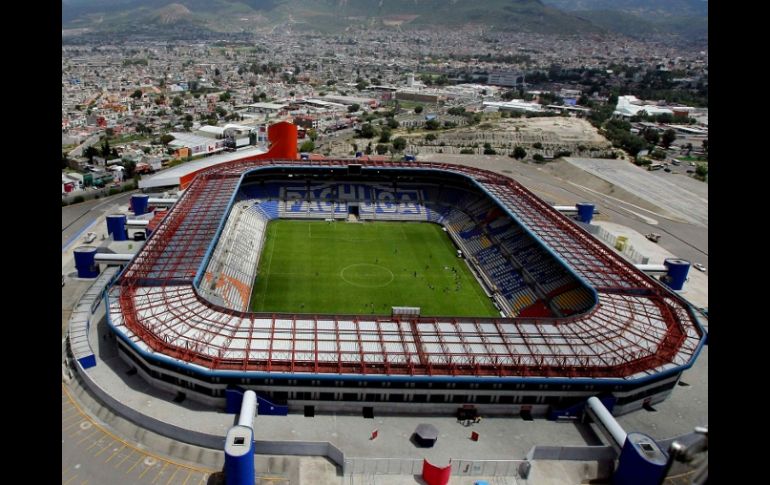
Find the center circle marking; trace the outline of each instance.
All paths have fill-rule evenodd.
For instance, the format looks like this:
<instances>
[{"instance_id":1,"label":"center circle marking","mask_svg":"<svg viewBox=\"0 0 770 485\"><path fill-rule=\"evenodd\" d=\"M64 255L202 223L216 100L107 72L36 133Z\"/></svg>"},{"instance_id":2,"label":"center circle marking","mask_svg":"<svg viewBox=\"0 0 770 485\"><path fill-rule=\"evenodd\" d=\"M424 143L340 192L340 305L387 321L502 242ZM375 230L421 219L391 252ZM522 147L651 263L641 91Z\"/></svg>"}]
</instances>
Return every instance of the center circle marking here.
<instances>
[{"instance_id":1,"label":"center circle marking","mask_svg":"<svg viewBox=\"0 0 770 485\"><path fill-rule=\"evenodd\" d=\"M358 263L347 266L340 271L340 277L346 282L354 286L365 288L380 288L389 285L394 279L394 274L387 268L379 265L367 263ZM350 270L358 270L360 269L364 270L362 272L367 273L367 268L369 274L365 274L368 281L361 277L362 281L353 281L350 279L352 275L346 276L345 274ZM389 278L385 283L380 281L385 278Z\"/></svg>"}]
</instances>

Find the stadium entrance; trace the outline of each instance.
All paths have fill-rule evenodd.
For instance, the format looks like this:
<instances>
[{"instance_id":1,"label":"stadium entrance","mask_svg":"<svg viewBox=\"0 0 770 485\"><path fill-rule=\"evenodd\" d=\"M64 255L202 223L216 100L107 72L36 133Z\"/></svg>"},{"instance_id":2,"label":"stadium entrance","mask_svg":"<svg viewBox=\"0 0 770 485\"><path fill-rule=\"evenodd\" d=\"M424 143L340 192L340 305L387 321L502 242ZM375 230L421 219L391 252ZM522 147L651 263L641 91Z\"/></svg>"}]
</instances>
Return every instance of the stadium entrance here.
<instances>
[{"instance_id":1,"label":"stadium entrance","mask_svg":"<svg viewBox=\"0 0 770 485\"><path fill-rule=\"evenodd\" d=\"M360 218L359 213L359 208L358 204L348 203L348 214L347 221L350 222L359 222Z\"/></svg>"}]
</instances>

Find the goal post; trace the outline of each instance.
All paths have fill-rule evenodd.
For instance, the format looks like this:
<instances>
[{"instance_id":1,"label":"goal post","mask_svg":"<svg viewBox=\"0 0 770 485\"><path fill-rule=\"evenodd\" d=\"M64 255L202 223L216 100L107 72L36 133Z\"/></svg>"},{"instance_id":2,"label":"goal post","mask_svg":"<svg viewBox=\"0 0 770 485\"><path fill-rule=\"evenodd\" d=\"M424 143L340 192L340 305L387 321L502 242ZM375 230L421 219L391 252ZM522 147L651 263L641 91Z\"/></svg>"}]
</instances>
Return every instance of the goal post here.
<instances>
[{"instance_id":1,"label":"goal post","mask_svg":"<svg viewBox=\"0 0 770 485\"><path fill-rule=\"evenodd\" d=\"M420 307L412 307L396 306L392 306L392 317L419 317L421 309Z\"/></svg>"}]
</instances>

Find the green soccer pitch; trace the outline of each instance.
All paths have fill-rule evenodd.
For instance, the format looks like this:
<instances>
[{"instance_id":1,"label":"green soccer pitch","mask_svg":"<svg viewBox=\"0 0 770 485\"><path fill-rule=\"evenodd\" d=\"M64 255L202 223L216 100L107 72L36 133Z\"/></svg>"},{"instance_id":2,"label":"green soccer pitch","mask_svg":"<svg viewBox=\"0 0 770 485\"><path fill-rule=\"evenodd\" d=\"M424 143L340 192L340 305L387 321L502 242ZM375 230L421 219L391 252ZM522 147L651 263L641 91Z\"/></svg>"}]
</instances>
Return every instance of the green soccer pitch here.
<instances>
[{"instance_id":1,"label":"green soccer pitch","mask_svg":"<svg viewBox=\"0 0 770 485\"><path fill-rule=\"evenodd\" d=\"M251 309L256 312L338 314L363 314L390 315L392 306L420 306L422 316L459 316L500 317L499 313L478 283L465 263L456 256L456 248L439 225L428 223L383 222L352 223L315 221L275 220L269 223L251 300Z\"/></svg>"}]
</instances>

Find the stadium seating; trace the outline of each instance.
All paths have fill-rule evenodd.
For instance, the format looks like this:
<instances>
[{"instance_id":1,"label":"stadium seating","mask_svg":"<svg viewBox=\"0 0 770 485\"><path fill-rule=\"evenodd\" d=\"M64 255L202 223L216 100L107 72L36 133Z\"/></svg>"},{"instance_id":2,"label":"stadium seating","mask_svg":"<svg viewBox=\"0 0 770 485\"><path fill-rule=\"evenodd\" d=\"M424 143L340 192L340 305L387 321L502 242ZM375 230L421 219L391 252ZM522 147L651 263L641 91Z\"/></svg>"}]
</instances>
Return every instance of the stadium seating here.
<instances>
[{"instance_id":1,"label":"stadium seating","mask_svg":"<svg viewBox=\"0 0 770 485\"><path fill-rule=\"evenodd\" d=\"M210 300L238 310L247 310L268 221L277 216L277 209L274 201L260 203L253 199L239 201L234 205L220 236L218 243L206 269L200 289Z\"/></svg>"}]
</instances>

